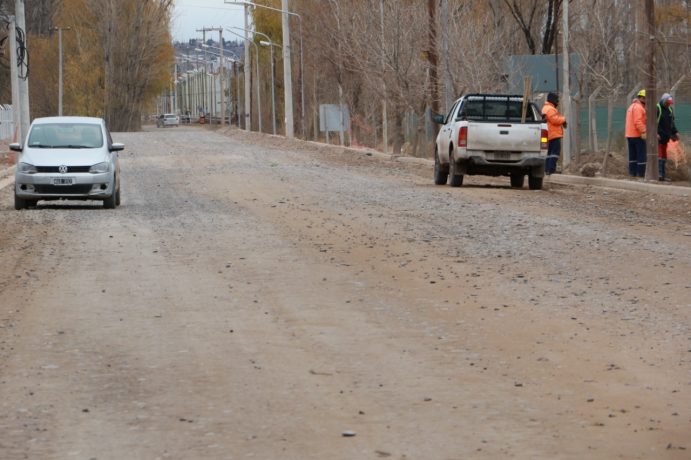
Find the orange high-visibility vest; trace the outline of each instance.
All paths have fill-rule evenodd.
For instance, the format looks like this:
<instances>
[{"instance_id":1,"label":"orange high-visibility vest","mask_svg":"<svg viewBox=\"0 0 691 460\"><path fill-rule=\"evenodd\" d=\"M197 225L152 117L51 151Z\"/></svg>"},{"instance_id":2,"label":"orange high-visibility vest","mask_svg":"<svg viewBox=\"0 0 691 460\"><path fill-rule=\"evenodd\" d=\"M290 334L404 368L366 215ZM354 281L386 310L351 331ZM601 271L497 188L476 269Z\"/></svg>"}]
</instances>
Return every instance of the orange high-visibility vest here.
<instances>
[{"instance_id":1,"label":"orange high-visibility vest","mask_svg":"<svg viewBox=\"0 0 691 460\"><path fill-rule=\"evenodd\" d=\"M642 134L646 132L646 111L645 106L636 98L626 111L625 133L625 137L630 138L639 138Z\"/></svg>"},{"instance_id":2,"label":"orange high-visibility vest","mask_svg":"<svg viewBox=\"0 0 691 460\"><path fill-rule=\"evenodd\" d=\"M541 111L547 122L548 128L548 140L550 140L563 137L563 125L566 120L564 116L560 115L556 107L550 102L545 102L545 103Z\"/></svg>"}]
</instances>

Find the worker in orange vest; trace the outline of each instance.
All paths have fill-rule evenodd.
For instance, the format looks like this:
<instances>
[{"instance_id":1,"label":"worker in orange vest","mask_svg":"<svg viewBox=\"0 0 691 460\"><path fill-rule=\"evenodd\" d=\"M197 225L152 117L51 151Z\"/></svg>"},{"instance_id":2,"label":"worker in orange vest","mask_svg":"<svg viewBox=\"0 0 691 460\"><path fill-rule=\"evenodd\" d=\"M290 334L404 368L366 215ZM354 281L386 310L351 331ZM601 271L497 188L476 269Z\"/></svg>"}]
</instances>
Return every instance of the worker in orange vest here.
<instances>
[{"instance_id":1,"label":"worker in orange vest","mask_svg":"<svg viewBox=\"0 0 691 460\"><path fill-rule=\"evenodd\" d=\"M644 88L638 92L636 97L626 111L625 136L627 140L629 159L629 175L632 177L644 177L646 168L646 107L645 109L646 93Z\"/></svg>"},{"instance_id":2,"label":"worker in orange vest","mask_svg":"<svg viewBox=\"0 0 691 460\"><path fill-rule=\"evenodd\" d=\"M548 126L548 147L547 158L545 164L545 174L549 175L556 172L556 167L561 151L561 141L563 137L563 128L567 128L567 123L565 117L561 115L557 109L559 102L559 97L557 93L550 92L547 96L547 100L543 106L541 112L543 117L546 121Z\"/></svg>"}]
</instances>

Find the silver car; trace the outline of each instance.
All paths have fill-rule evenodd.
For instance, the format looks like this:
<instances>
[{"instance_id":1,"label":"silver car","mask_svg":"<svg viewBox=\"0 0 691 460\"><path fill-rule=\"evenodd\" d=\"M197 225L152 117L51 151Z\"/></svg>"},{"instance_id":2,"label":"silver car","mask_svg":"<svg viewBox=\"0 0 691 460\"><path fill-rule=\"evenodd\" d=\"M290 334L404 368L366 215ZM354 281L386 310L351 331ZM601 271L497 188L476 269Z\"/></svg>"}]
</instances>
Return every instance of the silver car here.
<instances>
[{"instance_id":1,"label":"silver car","mask_svg":"<svg viewBox=\"0 0 691 460\"><path fill-rule=\"evenodd\" d=\"M179 118L176 114L170 113L160 115L157 119L157 127L160 128L168 126L179 126L179 122L180 122Z\"/></svg>"},{"instance_id":2,"label":"silver car","mask_svg":"<svg viewBox=\"0 0 691 460\"><path fill-rule=\"evenodd\" d=\"M31 124L24 147L17 143L10 144L9 149L19 152L15 174L15 209L19 210L36 205L39 200L101 200L105 208L112 209L120 204L120 170L118 160L118 152L124 149L124 144L114 143L103 119L88 117L50 117L35 119Z\"/></svg>"}]
</instances>

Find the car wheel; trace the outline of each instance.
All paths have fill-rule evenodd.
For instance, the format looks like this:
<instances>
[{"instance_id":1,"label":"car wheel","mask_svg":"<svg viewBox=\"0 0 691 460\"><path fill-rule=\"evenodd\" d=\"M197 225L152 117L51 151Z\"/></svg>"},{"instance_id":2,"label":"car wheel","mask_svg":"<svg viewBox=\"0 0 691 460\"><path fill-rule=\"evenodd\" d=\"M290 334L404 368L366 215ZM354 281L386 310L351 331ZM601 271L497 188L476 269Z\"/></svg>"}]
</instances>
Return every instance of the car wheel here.
<instances>
[{"instance_id":1,"label":"car wheel","mask_svg":"<svg viewBox=\"0 0 691 460\"><path fill-rule=\"evenodd\" d=\"M434 176L434 183L437 185L443 185L447 183L448 177L448 170L443 168L439 160L437 152L435 148L435 153Z\"/></svg>"},{"instance_id":2,"label":"car wheel","mask_svg":"<svg viewBox=\"0 0 691 460\"><path fill-rule=\"evenodd\" d=\"M454 158L452 152L449 157L449 178L450 176L449 185L452 187L460 187L463 182L463 175L457 173L456 170L457 169L456 162Z\"/></svg>"},{"instance_id":3,"label":"car wheel","mask_svg":"<svg viewBox=\"0 0 691 460\"><path fill-rule=\"evenodd\" d=\"M529 175L529 189L532 190L540 190L542 189L543 181L543 177L535 177L531 175L530 177Z\"/></svg>"},{"instance_id":4,"label":"car wheel","mask_svg":"<svg viewBox=\"0 0 691 460\"><path fill-rule=\"evenodd\" d=\"M120 206L121 202L120 193L120 187L118 186L116 193L115 200L115 204L116 206Z\"/></svg>"},{"instance_id":5,"label":"car wheel","mask_svg":"<svg viewBox=\"0 0 691 460\"><path fill-rule=\"evenodd\" d=\"M27 200L17 197L16 193L15 192L14 199L14 206L15 210L19 210L26 209L28 205L27 204Z\"/></svg>"},{"instance_id":6,"label":"car wheel","mask_svg":"<svg viewBox=\"0 0 691 460\"><path fill-rule=\"evenodd\" d=\"M118 184L117 175L115 179L115 184L113 194L109 197L103 200L103 207L106 209L113 209L116 207L118 200L117 196L118 192Z\"/></svg>"},{"instance_id":7,"label":"car wheel","mask_svg":"<svg viewBox=\"0 0 691 460\"><path fill-rule=\"evenodd\" d=\"M524 184L525 175L521 174L512 174L511 176L510 174L510 179L511 187L516 188L521 188L525 185Z\"/></svg>"}]
</instances>

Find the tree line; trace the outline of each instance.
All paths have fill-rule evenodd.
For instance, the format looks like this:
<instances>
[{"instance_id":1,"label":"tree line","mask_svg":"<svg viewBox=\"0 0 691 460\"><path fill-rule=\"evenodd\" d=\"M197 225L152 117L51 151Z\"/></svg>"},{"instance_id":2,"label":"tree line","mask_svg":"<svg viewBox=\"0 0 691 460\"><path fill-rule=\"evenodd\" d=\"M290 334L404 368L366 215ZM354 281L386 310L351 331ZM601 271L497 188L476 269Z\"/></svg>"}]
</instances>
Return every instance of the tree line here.
<instances>
[{"instance_id":1,"label":"tree line","mask_svg":"<svg viewBox=\"0 0 691 460\"><path fill-rule=\"evenodd\" d=\"M39 0L26 2L26 21L29 56L29 86L32 118L57 114L58 72L59 53L56 26L63 29L64 94L63 113L104 117L113 131L137 130L141 125L141 116L159 93L170 86L174 59L170 23L173 0ZM5 41L0 67L0 98L4 101L11 101L8 41ZM13 14L15 0L0 0L0 12ZM6 28L0 30L0 38L7 34Z\"/></svg>"},{"instance_id":2,"label":"tree line","mask_svg":"<svg viewBox=\"0 0 691 460\"><path fill-rule=\"evenodd\" d=\"M289 8L300 16L291 18L291 41L295 114L301 113L303 95L305 103L304 133L307 138L319 138L318 115L319 104L347 104L352 117L352 142L381 146L384 109L388 120L388 140L397 153L403 145L407 113L424 114L426 108L444 111L450 100L467 91L503 91L506 87L505 58L514 55L578 53L580 61L577 90L583 96L602 86L602 94L625 94L636 82L645 81L645 49L649 40L645 33L644 0L569 0L569 50L562 49L562 0L289 0ZM170 28L173 0L35 0L26 2L27 29L30 57L30 85L32 117L57 113L57 77L58 50L54 27L71 28L63 33L65 71L64 112L103 116L114 130L139 129L142 116L152 108L157 95L172 87L175 62ZM691 37L689 31L691 0L656 0L656 34L657 76L660 88L669 88L691 72ZM255 28L283 46L279 13L257 7L252 12ZM8 49L5 39L0 58L0 99L10 101ZM282 55L276 54L278 122L283 123ZM270 94L269 49L260 47L263 94ZM0 13L12 13L15 0L0 0ZM281 9L282 0L254 0L258 3ZM303 41L304 75L298 63L301 37ZM302 120L296 115L296 133L302 132ZM269 126L270 110L264 110L265 126ZM7 32L0 29L0 40Z\"/></svg>"},{"instance_id":3,"label":"tree line","mask_svg":"<svg viewBox=\"0 0 691 460\"><path fill-rule=\"evenodd\" d=\"M506 58L513 55L576 53L581 59L574 91L585 97L599 87L603 96L625 96L637 82L646 82L645 51L649 41L646 33L644 0L569 0L569 50L562 49L563 0L290 0L290 8L302 17L305 55L305 86L309 137L318 137L318 103L345 104L350 108L354 142L382 146L381 131L384 100L387 108L390 143L398 153L403 145L407 112L423 115L427 106L443 112L463 92L506 91ZM686 76L691 79L690 0L656 0L656 30L655 43L658 87L667 90ZM256 28L281 43L280 28L276 28L277 15L255 9L263 15L255 17ZM291 21L291 46L296 60L298 46L297 21ZM281 0L257 1L277 8L281 8ZM691 97L691 80L682 89ZM298 88L297 75L292 88Z\"/></svg>"}]
</instances>

